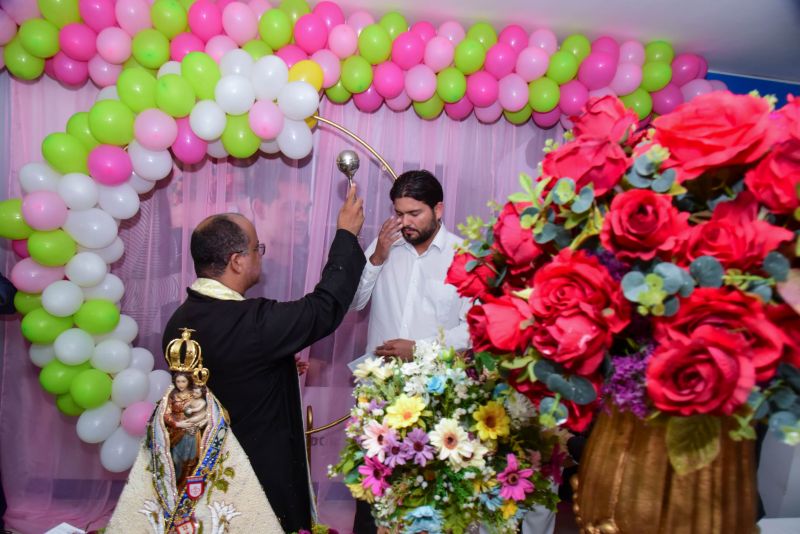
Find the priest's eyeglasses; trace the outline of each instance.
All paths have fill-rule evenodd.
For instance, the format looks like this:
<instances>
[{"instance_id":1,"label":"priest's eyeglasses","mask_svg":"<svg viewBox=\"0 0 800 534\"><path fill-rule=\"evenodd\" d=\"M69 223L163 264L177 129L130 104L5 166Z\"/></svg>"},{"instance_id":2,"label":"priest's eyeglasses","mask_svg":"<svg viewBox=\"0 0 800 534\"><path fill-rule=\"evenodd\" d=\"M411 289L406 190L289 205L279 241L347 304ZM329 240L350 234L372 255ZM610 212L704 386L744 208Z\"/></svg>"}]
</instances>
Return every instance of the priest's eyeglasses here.
<instances>
[{"instance_id":1,"label":"priest's eyeglasses","mask_svg":"<svg viewBox=\"0 0 800 534\"><path fill-rule=\"evenodd\" d=\"M258 252L260 256L265 256L266 246L264 243L257 243L257 245L253 248L235 252L241 254L246 254L252 252Z\"/></svg>"}]
</instances>

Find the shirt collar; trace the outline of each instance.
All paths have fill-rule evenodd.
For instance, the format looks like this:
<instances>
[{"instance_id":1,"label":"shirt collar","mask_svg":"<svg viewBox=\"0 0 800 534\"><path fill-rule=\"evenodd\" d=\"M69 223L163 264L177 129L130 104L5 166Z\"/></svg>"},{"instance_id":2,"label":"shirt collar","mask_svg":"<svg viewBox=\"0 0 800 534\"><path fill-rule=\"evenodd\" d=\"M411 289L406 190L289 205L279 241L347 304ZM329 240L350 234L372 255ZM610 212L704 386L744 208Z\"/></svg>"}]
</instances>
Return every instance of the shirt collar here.
<instances>
[{"instance_id":1,"label":"shirt collar","mask_svg":"<svg viewBox=\"0 0 800 534\"><path fill-rule=\"evenodd\" d=\"M431 247L435 247L441 251L446 248L447 232L444 223L441 223L428 249L422 255L426 254ZM414 252L416 255L416 250L414 246L408 242L401 236L392 246L403 246Z\"/></svg>"},{"instance_id":2,"label":"shirt collar","mask_svg":"<svg viewBox=\"0 0 800 534\"><path fill-rule=\"evenodd\" d=\"M241 301L245 300L242 295L216 280L207 278L199 278L191 285L190 289L205 296L221 300L226 300Z\"/></svg>"}]
</instances>

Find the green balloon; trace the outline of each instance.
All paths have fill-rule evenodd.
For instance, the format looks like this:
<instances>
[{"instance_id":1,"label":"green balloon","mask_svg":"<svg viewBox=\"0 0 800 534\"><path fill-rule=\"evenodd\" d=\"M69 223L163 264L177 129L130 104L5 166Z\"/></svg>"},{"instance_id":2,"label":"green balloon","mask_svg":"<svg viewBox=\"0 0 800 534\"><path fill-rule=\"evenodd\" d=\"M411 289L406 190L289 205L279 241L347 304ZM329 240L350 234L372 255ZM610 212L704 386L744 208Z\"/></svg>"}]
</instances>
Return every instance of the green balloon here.
<instances>
[{"instance_id":1,"label":"green balloon","mask_svg":"<svg viewBox=\"0 0 800 534\"><path fill-rule=\"evenodd\" d=\"M337 104L344 104L351 98L352 94L345 88L341 79L336 83L336 84L329 88L325 90L325 94L330 101Z\"/></svg>"},{"instance_id":2,"label":"green balloon","mask_svg":"<svg viewBox=\"0 0 800 534\"><path fill-rule=\"evenodd\" d=\"M279 8L287 14L290 18L292 27L302 15L312 12L310 8L305 0L282 0L279 6Z\"/></svg>"},{"instance_id":3,"label":"green balloon","mask_svg":"<svg viewBox=\"0 0 800 534\"><path fill-rule=\"evenodd\" d=\"M91 368L82 371L75 376L70 385L69 391L76 404L86 409L91 409L96 408L104 404L110 398L112 390L112 380L108 374L97 369Z\"/></svg>"},{"instance_id":4,"label":"green balloon","mask_svg":"<svg viewBox=\"0 0 800 534\"><path fill-rule=\"evenodd\" d=\"M387 30L379 24L372 24L363 28L358 38L358 49L361 56L373 65L378 64L387 60L391 54L392 40Z\"/></svg>"},{"instance_id":5,"label":"green balloon","mask_svg":"<svg viewBox=\"0 0 800 534\"><path fill-rule=\"evenodd\" d=\"M68 134L59 132L48 135L42 142L42 153L45 159L54 169L63 174L74 172L88 174L87 160L88 158L88 150L80 140Z\"/></svg>"},{"instance_id":6,"label":"green balloon","mask_svg":"<svg viewBox=\"0 0 800 534\"><path fill-rule=\"evenodd\" d=\"M163 111L173 117L179 118L188 116L195 104L195 96L194 91L188 81L181 76L176 74L167 74L157 79L156 90L156 105Z\"/></svg>"},{"instance_id":7,"label":"green balloon","mask_svg":"<svg viewBox=\"0 0 800 534\"><path fill-rule=\"evenodd\" d=\"M134 139L134 126L135 114L123 102L115 100L102 100L94 104L89 112L89 124L92 134L100 143L121 146L129 144Z\"/></svg>"},{"instance_id":8,"label":"green balloon","mask_svg":"<svg viewBox=\"0 0 800 534\"><path fill-rule=\"evenodd\" d=\"M118 79L117 84L117 89L120 100L135 113L139 113L147 109L156 107L155 95L156 87L156 78L144 69L140 68L132 68L123 70Z\"/></svg>"},{"instance_id":9,"label":"green balloon","mask_svg":"<svg viewBox=\"0 0 800 534\"><path fill-rule=\"evenodd\" d=\"M73 326L73 317L56 317L50 314L43 308L38 308L31 311L22 318L21 325L22 335L31 342L39 344L52 344L60 334Z\"/></svg>"},{"instance_id":10,"label":"green balloon","mask_svg":"<svg viewBox=\"0 0 800 534\"><path fill-rule=\"evenodd\" d=\"M21 44L28 53L40 58L48 58L57 54L59 50L59 30L55 25L48 21L43 19L29 19L22 24L19 29L18 36Z\"/></svg>"},{"instance_id":11,"label":"green balloon","mask_svg":"<svg viewBox=\"0 0 800 534\"><path fill-rule=\"evenodd\" d=\"M81 19L79 11L78 0L38 0L38 5L43 17L59 28L62 28L68 24L73 23L80 22Z\"/></svg>"},{"instance_id":12,"label":"green balloon","mask_svg":"<svg viewBox=\"0 0 800 534\"><path fill-rule=\"evenodd\" d=\"M256 153L260 146L261 142L260 138L253 132L249 124L249 119L247 114L234 116L229 114L227 117L226 126L222 134L221 139L223 146L230 155L237 158L245 159Z\"/></svg>"},{"instance_id":13,"label":"green balloon","mask_svg":"<svg viewBox=\"0 0 800 534\"><path fill-rule=\"evenodd\" d=\"M666 63L668 66L673 61L675 53L672 46L668 42L660 40L649 42L645 47L645 52L646 62L657 62Z\"/></svg>"},{"instance_id":14,"label":"green balloon","mask_svg":"<svg viewBox=\"0 0 800 534\"><path fill-rule=\"evenodd\" d=\"M635 112L640 120L645 118L652 112L652 99L649 93L641 87L639 87L633 92L620 98L624 105Z\"/></svg>"},{"instance_id":15,"label":"green balloon","mask_svg":"<svg viewBox=\"0 0 800 534\"><path fill-rule=\"evenodd\" d=\"M155 78L159 70L146 67L141 64L131 55L123 64L123 71L136 68L145 71L150 74Z\"/></svg>"},{"instance_id":16,"label":"green balloon","mask_svg":"<svg viewBox=\"0 0 800 534\"><path fill-rule=\"evenodd\" d=\"M504 109L503 113L507 120L513 124L517 125L521 125L526 123L531 117L533 109L529 105L525 105L522 109L516 112L512 112Z\"/></svg>"},{"instance_id":17,"label":"green balloon","mask_svg":"<svg viewBox=\"0 0 800 534\"><path fill-rule=\"evenodd\" d=\"M397 36L409 30L409 26L407 21L399 12L389 12L381 18L379 23L388 33L392 41L397 38Z\"/></svg>"},{"instance_id":18,"label":"green balloon","mask_svg":"<svg viewBox=\"0 0 800 534\"><path fill-rule=\"evenodd\" d=\"M454 103L463 98L466 92L466 78L461 71L454 67L449 67L437 73L437 94L445 103Z\"/></svg>"},{"instance_id":19,"label":"green balloon","mask_svg":"<svg viewBox=\"0 0 800 534\"><path fill-rule=\"evenodd\" d=\"M556 52L551 56L546 76L560 85L572 80L577 74L579 66L579 60L571 53L567 51L561 50Z\"/></svg>"},{"instance_id":20,"label":"green balloon","mask_svg":"<svg viewBox=\"0 0 800 534\"><path fill-rule=\"evenodd\" d=\"M577 58L578 62L580 62L590 54L591 50L591 44L587 37L581 34L574 34L567 37L563 42L560 48L560 50L569 52L570 53Z\"/></svg>"},{"instance_id":21,"label":"green balloon","mask_svg":"<svg viewBox=\"0 0 800 534\"><path fill-rule=\"evenodd\" d=\"M431 98L423 102L414 102L413 107L419 116L424 119L430 120L434 119L440 115L444 108L444 101L435 93Z\"/></svg>"},{"instance_id":22,"label":"green balloon","mask_svg":"<svg viewBox=\"0 0 800 534\"><path fill-rule=\"evenodd\" d=\"M59 411L68 416L79 416L85 409L77 404L71 394L66 393L58 396L56 400L56 404Z\"/></svg>"},{"instance_id":23,"label":"green balloon","mask_svg":"<svg viewBox=\"0 0 800 534\"><path fill-rule=\"evenodd\" d=\"M78 112L71 116L67 123L66 129L66 133L76 138L90 151L100 144L92 135L88 120L89 118L89 112Z\"/></svg>"},{"instance_id":24,"label":"green balloon","mask_svg":"<svg viewBox=\"0 0 800 534\"><path fill-rule=\"evenodd\" d=\"M195 51L190 53L185 56L181 63L181 74L186 81L190 84L197 98L205 100L212 100L216 97L214 91L217 83L221 77L219 66L210 56L202 52Z\"/></svg>"},{"instance_id":25,"label":"green balloon","mask_svg":"<svg viewBox=\"0 0 800 534\"><path fill-rule=\"evenodd\" d=\"M13 40L6 44L3 50L3 58L6 66L11 74L15 77L24 80L33 80L41 76L44 71L44 59L35 56L29 53L22 45L19 38L15 37Z\"/></svg>"},{"instance_id":26,"label":"green balloon","mask_svg":"<svg viewBox=\"0 0 800 534\"><path fill-rule=\"evenodd\" d=\"M82 372L91 368L90 362L86 362L82 364L73 366L66 365L57 359L53 359L42 368L39 375L39 382L43 389L49 393L57 395L67 394L70 390L70 386L76 376Z\"/></svg>"},{"instance_id":27,"label":"green balloon","mask_svg":"<svg viewBox=\"0 0 800 534\"><path fill-rule=\"evenodd\" d=\"M157 0L151 7L150 13L153 27L164 35L169 39L173 38L184 31L187 27L188 20L187 11L178 0Z\"/></svg>"},{"instance_id":28,"label":"green balloon","mask_svg":"<svg viewBox=\"0 0 800 534\"><path fill-rule=\"evenodd\" d=\"M664 88L670 82L672 75L671 67L668 63L658 62L648 62L643 65L642 70L642 77L641 88L649 92L654 92Z\"/></svg>"},{"instance_id":29,"label":"green balloon","mask_svg":"<svg viewBox=\"0 0 800 534\"><path fill-rule=\"evenodd\" d=\"M95 299L97 300L89 300L84 302L74 316L75 325L93 335L98 335L107 333L112 331L118 324L120 315L119 308L112 302L105 300Z\"/></svg>"},{"instance_id":30,"label":"green balloon","mask_svg":"<svg viewBox=\"0 0 800 534\"><path fill-rule=\"evenodd\" d=\"M557 106L560 98L560 90L558 84L548 77L543 77L534 81L529 84L529 104L533 111L542 112L542 113L551 111Z\"/></svg>"},{"instance_id":31,"label":"green balloon","mask_svg":"<svg viewBox=\"0 0 800 534\"><path fill-rule=\"evenodd\" d=\"M369 87L373 80L373 73L372 68L368 61L359 55L354 55L349 57L342 63L341 76L341 80L345 89L351 93L360 93L366 91Z\"/></svg>"},{"instance_id":32,"label":"green balloon","mask_svg":"<svg viewBox=\"0 0 800 534\"><path fill-rule=\"evenodd\" d=\"M41 300L41 294L34 294L17 291L14 297L14 306L18 313L25 315L34 310L42 307Z\"/></svg>"},{"instance_id":33,"label":"green balloon","mask_svg":"<svg viewBox=\"0 0 800 534\"><path fill-rule=\"evenodd\" d=\"M0 202L0 237L14 240L27 239L34 231L25 221L21 211L22 200L19 198L12 198Z\"/></svg>"},{"instance_id":34,"label":"green balloon","mask_svg":"<svg viewBox=\"0 0 800 534\"><path fill-rule=\"evenodd\" d=\"M480 43L487 51L492 46L497 43L498 39L497 33L491 25L485 22L478 22L471 27L467 32L466 37L470 38Z\"/></svg>"},{"instance_id":35,"label":"green balloon","mask_svg":"<svg viewBox=\"0 0 800 534\"><path fill-rule=\"evenodd\" d=\"M292 38L292 33L293 23L288 14L284 11L280 9L270 9L263 13L258 25L259 33L264 42L270 46L274 50L281 48L290 42Z\"/></svg>"},{"instance_id":36,"label":"green balloon","mask_svg":"<svg viewBox=\"0 0 800 534\"><path fill-rule=\"evenodd\" d=\"M485 61L486 53L486 49L477 40L469 38L464 38L456 47L454 56L456 68L466 75L471 74L481 69Z\"/></svg>"},{"instance_id":37,"label":"green balloon","mask_svg":"<svg viewBox=\"0 0 800 534\"><path fill-rule=\"evenodd\" d=\"M34 231L28 239L28 248L31 258L35 260L39 264L52 267L65 265L77 253L77 245L73 238L63 230L59 229L50 231Z\"/></svg>"},{"instance_id":38,"label":"green balloon","mask_svg":"<svg viewBox=\"0 0 800 534\"><path fill-rule=\"evenodd\" d=\"M132 48L133 57L143 66L153 69L158 69L170 59L169 41L165 35L154 29L147 29L139 32L133 39Z\"/></svg>"},{"instance_id":39,"label":"green balloon","mask_svg":"<svg viewBox=\"0 0 800 534\"><path fill-rule=\"evenodd\" d=\"M188 13L188 11L191 7L197 0L180 0L180 3Z\"/></svg>"},{"instance_id":40,"label":"green balloon","mask_svg":"<svg viewBox=\"0 0 800 534\"><path fill-rule=\"evenodd\" d=\"M270 46L262 40L258 39L254 39L244 44L242 48L250 54L252 58L256 61L262 57L273 54L274 52Z\"/></svg>"}]
</instances>

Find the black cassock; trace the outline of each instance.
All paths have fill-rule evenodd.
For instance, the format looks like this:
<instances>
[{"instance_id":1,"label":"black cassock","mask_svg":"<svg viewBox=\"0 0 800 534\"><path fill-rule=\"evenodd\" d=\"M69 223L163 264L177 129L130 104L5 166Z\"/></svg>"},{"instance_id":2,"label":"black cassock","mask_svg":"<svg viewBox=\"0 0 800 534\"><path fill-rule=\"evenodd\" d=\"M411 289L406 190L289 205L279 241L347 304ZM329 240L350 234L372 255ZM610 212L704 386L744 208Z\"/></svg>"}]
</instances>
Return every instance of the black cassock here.
<instances>
[{"instance_id":1,"label":"black cassock","mask_svg":"<svg viewBox=\"0 0 800 534\"><path fill-rule=\"evenodd\" d=\"M208 385L230 414L232 429L243 447L274 511L287 533L310 528L310 496L299 388L294 354L333 332L343 319L355 294L366 258L353 234L339 229L330 248L328 260L319 282L313 292L296 301L286 302L257 298L235 301L210 298L189 289L187 299L176 311L168 322L163 337L164 349L170 340L180 337L180 328L187 327L197 331L191 336L201 345L203 361L211 373Z\"/></svg>"}]
</instances>

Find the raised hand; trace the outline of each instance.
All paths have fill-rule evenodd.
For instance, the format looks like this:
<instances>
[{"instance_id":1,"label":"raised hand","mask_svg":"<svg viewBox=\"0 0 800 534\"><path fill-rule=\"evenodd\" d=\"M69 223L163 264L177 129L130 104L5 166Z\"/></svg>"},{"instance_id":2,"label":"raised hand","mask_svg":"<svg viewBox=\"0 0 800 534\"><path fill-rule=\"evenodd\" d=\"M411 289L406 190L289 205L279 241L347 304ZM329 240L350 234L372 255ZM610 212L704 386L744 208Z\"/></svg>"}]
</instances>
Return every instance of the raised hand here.
<instances>
[{"instance_id":1,"label":"raised hand","mask_svg":"<svg viewBox=\"0 0 800 534\"><path fill-rule=\"evenodd\" d=\"M382 264L388 259L388 255L392 245L399 239L401 235L400 231L402 225L399 217L393 215L384 222L380 230L375 251L369 259L372 264L377 266Z\"/></svg>"},{"instance_id":2,"label":"raised hand","mask_svg":"<svg viewBox=\"0 0 800 534\"><path fill-rule=\"evenodd\" d=\"M364 221L363 203L363 199L356 197L356 183L354 182L349 188L346 199L339 212L337 222L337 228L349 231L353 235L358 236Z\"/></svg>"}]
</instances>

